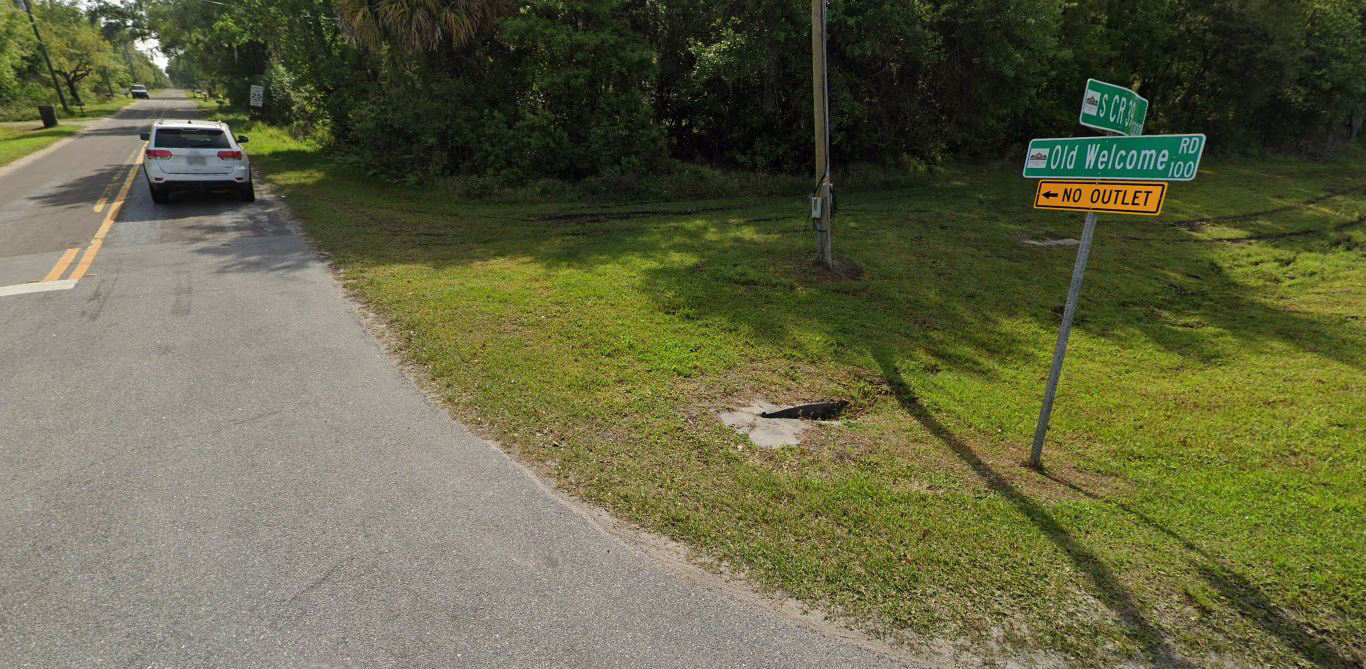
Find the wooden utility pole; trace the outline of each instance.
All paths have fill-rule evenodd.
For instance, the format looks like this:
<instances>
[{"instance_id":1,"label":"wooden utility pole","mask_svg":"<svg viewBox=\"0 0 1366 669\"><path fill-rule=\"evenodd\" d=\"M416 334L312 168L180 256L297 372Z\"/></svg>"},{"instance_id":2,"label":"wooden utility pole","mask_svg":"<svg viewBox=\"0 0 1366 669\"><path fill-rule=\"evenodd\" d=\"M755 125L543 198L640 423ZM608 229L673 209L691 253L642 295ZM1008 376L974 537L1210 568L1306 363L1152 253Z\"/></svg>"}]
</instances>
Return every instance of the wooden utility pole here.
<instances>
[{"instance_id":1,"label":"wooden utility pole","mask_svg":"<svg viewBox=\"0 0 1366 669\"><path fill-rule=\"evenodd\" d=\"M826 49L826 10L827 0L812 0L812 37L813 97L815 140L815 175L818 180L817 194L820 204L819 217L816 225L817 251L820 262L828 267L833 267L832 237L832 185L830 172L829 139L829 104Z\"/></svg>"},{"instance_id":2,"label":"wooden utility pole","mask_svg":"<svg viewBox=\"0 0 1366 669\"><path fill-rule=\"evenodd\" d=\"M50 74L53 86L63 109L69 114L71 111L67 103L56 74L41 36L38 26L31 10L30 4L28 0L18 0L21 4L28 16L43 59Z\"/></svg>"},{"instance_id":3,"label":"wooden utility pole","mask_svg":"<svg viewBox=\"0 0 1366 669\"><path fill-rule=\"evenodd\" d=\"M137 76L133 61L130 52L130 47L131 37L127 37L123 44L123 50L130 77L130 85L138 83Z\"/></svg>"}]
</instances>

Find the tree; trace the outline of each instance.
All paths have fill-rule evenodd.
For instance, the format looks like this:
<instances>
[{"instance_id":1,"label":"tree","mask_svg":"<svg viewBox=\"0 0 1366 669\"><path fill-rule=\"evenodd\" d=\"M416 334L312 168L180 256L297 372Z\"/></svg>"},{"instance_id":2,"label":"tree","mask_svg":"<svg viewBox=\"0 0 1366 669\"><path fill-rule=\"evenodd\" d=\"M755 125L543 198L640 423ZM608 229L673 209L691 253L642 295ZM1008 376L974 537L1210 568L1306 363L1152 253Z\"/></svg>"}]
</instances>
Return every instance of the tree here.
<instances>
[{"instance_id":1,"label":"tree","mask_svg":"<svg viewBox=\"0 0 1366 669\"><path fill-rule=\"evenodd\" d=\"M112 48L101 32L77 6L53 3L41 6L41 18L54 71L65 83L72 97L78 104L81 99L79 88L81 81L112 64L114 55Z\"/></svg>"},{"instance_id":2,"label":"tree","mask_svg":"<svg viewBox=\"0 0 1366 669\"><path fill-rule=\"evenodd\" d=\"M171 83L176 87L189 89L198 87L205 77L201 70L191 61L182 55L170 57L166 71Z\"/></svg>"},{"instance_id":3,"label":"tree","mask_svg":"<svg viewBox=\"0 0 1366 669\"><path fill-rule=\"evenodd\" d=\"M404 175L468 172L508 179L618 175L664 166L666 157L762 171L804 172L810 158L809 0L86 0L144 9L180 77L208 80L239 105L253 82L268 87L266 117L355 156L372 170ZM1153 102L1147 132L1201 131L1219 148L1274 146L1331 151L1366 125L1366 0L829 0L830 84L834 154L839 163L921 164L959 157L1014 156L1021 140L1072 131L1082 85L1089 76L1134 88ZM97 10L120 25L138 23L112 10Z\"/></svg>"},{"instance_id":4,"label":"tree","mask_svg":"<svg viewBox=\"0 0 1366 669\"><path fill-rule=\"evenodd\" d=\"M140 3L130 4L112 0L98 0L87 5L89 16L101 23L101 30L106 40L117 49L121 45L131 81L141 80L130 52L130 45L139 40L144 40L152 36L152 30L148 27L147 15Z\"/></svg>"},{"instance_id":5,"label":"tree","mask_svg":"<svg viewBox=\"0 0 1366 669\"><path fill-rule=\"evenodd\" d=\"M191 70L213 85L216 92L223 93L235 104L246 104L249 84L257 82L267 68L269 51L264 38L274 30L264 22L253 22L255 2L243 2L230 6L220 3L170 1L148 4L149 24L156 33L162 50L176 63L179 71Z\"/></svg>"}]
</instances>

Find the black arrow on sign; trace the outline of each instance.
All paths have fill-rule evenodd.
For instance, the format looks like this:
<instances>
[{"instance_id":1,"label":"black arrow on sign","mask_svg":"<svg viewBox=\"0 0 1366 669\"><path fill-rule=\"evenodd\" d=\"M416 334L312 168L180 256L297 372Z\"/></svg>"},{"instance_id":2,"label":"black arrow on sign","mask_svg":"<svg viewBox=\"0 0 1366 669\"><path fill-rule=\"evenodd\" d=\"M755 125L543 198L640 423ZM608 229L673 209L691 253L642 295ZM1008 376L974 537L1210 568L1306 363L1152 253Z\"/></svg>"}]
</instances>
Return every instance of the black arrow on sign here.
<instances>
[{"instance_id":1,"label":"black arrow on sign","mask_svg":"<svg viewBox=\"0 0 1366 669\"><path fill-rule=\"evenodd\" d=\"M1042 198L1049 199L1057 198L1059 194L1054 192L1046 192L1042 194Z\"/></svg>"}]
</instances>

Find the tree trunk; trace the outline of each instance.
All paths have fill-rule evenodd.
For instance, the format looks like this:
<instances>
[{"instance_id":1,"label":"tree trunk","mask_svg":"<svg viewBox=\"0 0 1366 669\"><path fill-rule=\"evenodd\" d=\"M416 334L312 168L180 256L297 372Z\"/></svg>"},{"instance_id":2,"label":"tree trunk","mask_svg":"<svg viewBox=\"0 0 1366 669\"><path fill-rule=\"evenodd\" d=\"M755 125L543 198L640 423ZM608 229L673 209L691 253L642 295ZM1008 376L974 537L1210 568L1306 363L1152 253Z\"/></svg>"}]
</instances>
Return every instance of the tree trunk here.
<instances>
[{"instance_id":1,"label":"tree trunk","mask_svg":"<svg viewBox=\"0 0 1366 669\"><path fill-rule=\"evenodd\" d=\"M67 77L66 81L74 104L81 105L82 103L76 85L77 81Z\"/></svg>"}]
</instances>

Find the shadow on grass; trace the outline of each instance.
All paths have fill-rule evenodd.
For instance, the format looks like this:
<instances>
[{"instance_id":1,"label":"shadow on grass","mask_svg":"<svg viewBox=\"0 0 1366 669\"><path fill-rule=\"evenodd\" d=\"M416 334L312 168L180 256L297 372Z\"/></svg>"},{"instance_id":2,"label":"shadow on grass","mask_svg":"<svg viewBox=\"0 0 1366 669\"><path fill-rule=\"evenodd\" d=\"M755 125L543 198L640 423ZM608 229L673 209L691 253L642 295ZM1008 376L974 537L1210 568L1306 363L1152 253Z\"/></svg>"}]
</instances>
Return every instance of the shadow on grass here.
<instances>
[{"instance_id":1,"label":"shadow on grass","mask_svg":"<svg viewBox=\"0 0 1366 669\"><path fill-rule=\"evenodd\" d=\"M1147 515L1121 502L1109 499L1050 473L1045 472L1044 476L1088 498L1119 509L1153 530L1170 538L1204 561L1194 568L1205 581L1222 595L1241 615L1280 640L1303 658L1317 666L1335 669L1349 669L1360 666L1357 662L1344 656L1318 638L1304 625L1294 620L1258 588L1247 579L1190 540L1158 522Z\"/></svg>"},{"instance_id":2,"label":"shadow on grass","mask_svg":"<svg viewBox=\"0 0 1366 669\"><path fill-rule=\"evenodd\" d=\"M1149 661L1161 667L1187 667L1191 666L1173 650L1161 629L1147 620L1133 595L1098 556L1079 542L1042 506L1023 493L987 463L969 446L950 431L921 404L892 361L886 355L876 354L876 358L887 382L904 410L974 472L988 488L1009 502L1070 559L1076 569L1088 579L1097 598L1117 616L1129 637L1138 644Z\"/></svg>"},{"instance_id":3,"label":"shadow on grass","mask_svg":"<svg viewBox=\"0 0 1366 669\"><path fill-rule=\"evenodd\" d=\"M480 251L495 256L527 256L550 267L585 269L614 264L626 257L673 254L701 258L696 266L661 265L647 271L645 288L665 307L684 308L740 325L766 339L791 345L798 333L814 333L852 348L886 348L893 342L928 353L940 365L990 377L991 363L1045 359L1051 343L1023 339L1001 323L1025 318L1054 331L1066 293L1075 248L1025 248L1016 238L1030 227L1012 212L916 214L890 220L850 213L841 232L843 255L868 269L866 281L829 283L802 277L807 226L803 219L763 220L736 213L702 217L660 218L649 223L612 220L577 226L558 226L537 221L500 222L479 231ZM1168 242L1188 239L1192 233L1167 227L1164 240L1135 242L1119 238L1125 222L1111 221L1098 233L1076 327L1090 336L1112 339L1142 338L1170 353L1203 363L1213 363L1233 351L1272 344L1287 346L1358 369L1366 367L1360 343L1339 322L1271 305L1260 291L1235 279L1201 246ZM1076 236L1080 224L1054 223L1064 236ZM466 232L478 230L479 224L462 220ZM431 229L423 229L424 243L434 242ZM1284 243L1303 244L1304 239L1285 239Z\"/></svg>"}]
</instances>

